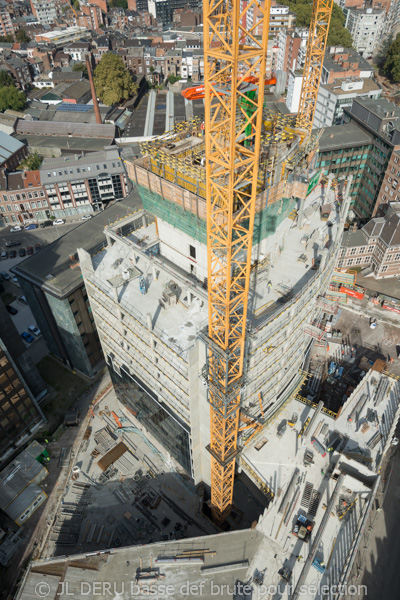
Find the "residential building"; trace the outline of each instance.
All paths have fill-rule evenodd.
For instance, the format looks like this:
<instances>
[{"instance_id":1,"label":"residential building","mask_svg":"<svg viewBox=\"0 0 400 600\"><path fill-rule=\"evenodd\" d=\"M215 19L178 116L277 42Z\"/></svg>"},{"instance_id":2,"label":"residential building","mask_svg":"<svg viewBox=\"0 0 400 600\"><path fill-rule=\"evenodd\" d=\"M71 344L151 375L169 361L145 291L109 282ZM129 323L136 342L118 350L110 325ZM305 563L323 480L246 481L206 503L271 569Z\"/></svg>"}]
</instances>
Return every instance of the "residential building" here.
<instances>
[{"instance_id":1,"label":"residential building","mask_svg":"<svg viewBox=\"0 0 400 600\"><path fill-rule=\"evenodd\" d=\"M2 63L14 78L17 86L18 87L23 90L27 88L31 85L33 80L29 65L23 58L21 58L15 54L9 55L3 55L1 58L0 64Z\"/></svg>"},{"instance_id":2,"label":"residential building","mask_svg":"<svg viewBox=\"0 0 400 600\"><path fill-rule=\"evenodd\" d=\"M3 464L13 456L17 450L23 446L38 430L45 422L45 418L12 355L5 344L9 344L9 339L0 339L0 464ZM5 309L2 305L0 309L1 315Z\"/></svg>"},{"instance_id":3,"label":"residential building","mask_svg":"<svg viewBox=\"0 0 400 600\"><path fill-rule=\"evenodd\" d=\"M40 461L41 457L45 455L45 448L37 442L33 442L23 451L9 464L0 471L0 509L4 511L17 525L23 525L47 498L46 494L38 485L48 474L47 470Z\"/></svg>"},{"instance_id":4,"label":"residential building","mask_svg":"<svg viewBox=\"0 0 400 600\"><path fill-rule=\"evenodd\" d=\"M166 25L172 23L174 10L184 8L188 5L188 0L148 0L148 11L152 17ZM140 11L138 4L136 1L137 6L136 10Z\"/></svg>"},{"instance_id":5,"label":"residential building","mask_svg":"<svg viewBox=\"0 0 400 600\"><path fill-rule=\"evenodd\" d=\"M283 71L287 73L291 70L294 71L298 68L298 58L300 47L306 47L308 36L308 29L301 29L297 28L293 29L289 29L279 28L277 44L279 49L278 50L276 61L276 70Z\"/></svg>"},{"instance_id":6,"label":"residential building","mask_svg":"<svg viewBox=\"0 0 400 600\"><path fill-rule=\"evenodd\" d=\"M376 279L383 279L400 276L400 203L390 203L384 216L371 219L362 229L346 232L343 237L342 249L339 254L337 265L340 268L351 268L358 267L363 268L363 274L367 275L369 273Z\"/></svg>"},{"instance_id":7,"label":"residential building","mask_svg":"<svg viewBox=\"0 0 400 600\"><path fill-rule=\"evenodd\" d=\"M67 156L56 159L45 159L40 168L40 175L45 195L53 215L59 218L70 215L91 213L103 210L112 201L119 200L127 196L127 187L123 165L117 147L108 147L102 152L94 152L78 156Z\"/></svg>"},{"instance_id":8,"label":"residential building","mask_svg":"<svg viewBox=\"0 0 400 600\"><path fill-rule=\"evenodd\" d=\"M103 356L91 307L76 252L79 246L92 253L100 251L104 244L104 227L108 224L128 215L137 210L137 195L131 193L127 198L111 206L66 234L62 235L55 241L11 269L17 275L23 293L26 297L36 322L46 342L49 351L71 368L92 377L103 362Z\"/></svg>"},{"instance_id":9,"label":"residential building","mask_svg":"<svg viewBox=\"0 0 400 600\"><path fill-rule=\"evenodd\" d=\"M345 26L349 31L353 38L354 46L359 54L366 58L370 58L381 40L382 35L386 18L386 13L384 9L372 8L358 9L360 8L345 8L344 11L346 17Z\"/></svg>"},{"instance_id":10,"label":"residential building","mask_svg":"<svg viewBox=\"0 0 400 600\"><path fill-rule=\"evenodd\" d=\"M329 47L325 53L321 77L321 84L330 84L339 79L346 79L350 77L367 78L372 78L375 69L357 52L353 48L333 47Z\"/></svg>"},{"instance_id":11,"label":"residential building","mask_svg":"<svg viewBox=\"0 0 400 600\"><path fill-rule=\"evenodd\" d=\"M355 98L369 98L376 101L382 94L382 87L371 78L365 79L357 77L353 77L348 79L339 79L330 84L320 85L315 108L314 127L321 128L341 124L343 113L345 107L350 108Z\"/></svg>"},{"instance_id":12,"label":"residential building","mask_svg":"<svg viewBox=\"0 0 400 600\"><path fill-rule=\"evenodd\" d=\"M0 227L10 224L27 224L48 219L51 215L51 207L45 195L44 189L41 183L39 171L23 171L4 173L2 178L0 178Z\"/></svg>"},{"instance_id":13,"label":"residential building","mask_svg":"<svg viewBox=\"0 0 400 600\"><path fill-rule=\"evenodd\" d=\"M296 70L294 71L290 69L288 76L288 84L286 101L286 105L291 113L298 113L299 108L303 78L303 71Z\"/></svg>"},{"instance_id":14,"label":"residential building","mask_svg":"<svg viewBox=\"0 0 400 600\"><path fill-rule=\"evenodd\" d=\"M90 30L95 30L100 29L104 22L104 18L103 16L104 12L101 7L96 4L92 2L91 3L85 4L80 3L80 10L77 14L76 21L76 25L84 27Z\"/></svg>"},{"instance_id":15,"label":"residential building","mask_svg":"<svg viewBox=\"0 0 400 600\"><path fill-rule=\"evenodd\" d=\"M21 162L21 161L27 157L28 153L26 145L22 142L7 134L0 130L0 169L14 170Z\"/></svg>"},{"instance_id":16,"label":"residential building","mask_svg":"<svg viewBox=\"0 0 400 600\"><path fill-rule=\"evenodd\" d=\"M90 52L90 43L85 40L81 40L81 41L70 44L63 49L64 53L69 54L74 61L81 62L85 62L87 56Z\"/></svg>"},{"instance_id":17,"label":"residential building","mask_svg":"<svg viewBox=\"0 0 400 600\"><path fill-rule=\"evenodd\" d=\"M14 35L14 29L12 24L12 20L10 14L9 7L8 3L2 0L0 2L0 35L5 36L9 34Z\"/></svg>"},{"instance_id":18,"label":"residential building","mask_svg":"<svg viewBox=\"0 0 400 600\"><path fill-rule=\"evenodd\" d=\"M57 6L55 0L30 0L32 12L38 20L40 24L48 25L54 23L57 18Z\"/></svg>"}]
</instances>

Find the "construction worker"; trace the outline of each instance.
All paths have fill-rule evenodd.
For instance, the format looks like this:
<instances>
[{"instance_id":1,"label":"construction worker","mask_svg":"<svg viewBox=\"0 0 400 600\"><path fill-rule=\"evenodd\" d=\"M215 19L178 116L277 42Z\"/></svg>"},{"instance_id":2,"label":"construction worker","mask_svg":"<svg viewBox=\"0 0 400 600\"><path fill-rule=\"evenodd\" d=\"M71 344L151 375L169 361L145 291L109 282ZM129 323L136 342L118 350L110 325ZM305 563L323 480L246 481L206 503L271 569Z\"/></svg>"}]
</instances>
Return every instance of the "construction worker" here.
<instances>
[{"instance_id":1,"label":"construction worker","mask_svg":"<svg viewBox=\"0 0 400 600\"><path fill-rule=\"evenodd\" d=\"M299 563L303 558L303 556L302 555L298 555L297 559Z\"/></svg>"}]
</instances>

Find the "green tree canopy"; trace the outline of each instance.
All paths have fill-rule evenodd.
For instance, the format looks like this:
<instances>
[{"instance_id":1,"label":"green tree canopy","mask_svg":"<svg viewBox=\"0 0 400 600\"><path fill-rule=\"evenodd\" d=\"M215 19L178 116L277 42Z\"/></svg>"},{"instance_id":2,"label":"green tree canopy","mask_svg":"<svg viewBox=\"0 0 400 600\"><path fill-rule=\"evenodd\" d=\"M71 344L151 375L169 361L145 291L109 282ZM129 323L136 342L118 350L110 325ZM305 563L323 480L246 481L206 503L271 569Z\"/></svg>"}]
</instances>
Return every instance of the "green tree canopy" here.
<instances>
[{"instance_id":1,"label":"green tree canopy","mask_svg":"<svg viewBox=\"0 0 400 600\"><path fill-rule=\"evenodd\" d=\"M39 169L43 159L37 152L33 152L35 153L29 155L25 160L21 162L21 166L30 171Z\"/></svg>"},{"instance_id":2,"label":"green tree canopy","mask_svg":"<svg viewBox=\"0 0 400 600\"><path fill-rule=\"evenodd\" d=\"M73 64L72 70L75 72L83 72L84 77L88 78L88 73L86 63L80 62Z\"/></svg>"},{"instance_id":3,"label":"green tree canopy","mask_svg":"<svg viewBox=\"0 0 400 600\"><path fill-rule=\"evenodd\" d=\"M103 103L109 105L117 104L123 100L127 100L137 89L137 85L133 82L132 77L128 70L124 65L122 58L110 52L103 56L95 70L94 79L97 94Z\"/></svg>"},{"instance_id":4,"label":"green tree canopy","mask_svg":"<svg viewBox=\"0 0 400 600\"><path fill-rule=\"evenodd\" d=\"M116 7L121 8L126 10L128 7L128 5L127 0L108 0L108 6L111 8Z\"/></svg>"},{"instance_id":5,"label":"green tree canopy","mask_svg":"<svg viewBox=\"0 0 400 600\"><path fill-rule=\"evenodd\" d=\"M389 44L386 54L386 59L383 67L383 71L386 76L396 83L400 82L400 34L397 34L396 38Z\"/></svg>"},{"instance_id":6,"label":"green tree canopy","mask_svg":"<svg viewBox=\"0 0 400 600\"><path fill-rule=\"evenodd\" d=\"M180 81L180 77L173 75L169 75L167 79L169 83L173 84L179 81Z\"/></svg>"},{"instance_id":7,"label":"green tree canopy","mask_svg":"<svg viewBox=\"0 0 400 600\"><path fill-rule=\"evenodd\" d=\"M17 42L22 43L29 43L31 40L31 38L29 37L24 29L21 28L17 30L16 34L16 38Z\"/></svg>"},{"instance_id":8,"label":"green tree canopy","mask_svg":"<svg viewBox=\"0 0 400 600\"><path fill-rule=\"evenodd\" d=\"M26 98L25 94L14 86L10 85L11 86L6 86L0 87L0 112L3 112L8 109L19 111L23 109L26 103Z\"/></svg>"},{"instance_id":9,"label":"green tree canopy","mask_svg":"<svg viewBox=\"0 0 400 600\"><path fill-rule=\"evenodd\" d=\"M0 71L0 87L14 85L14 81L12 77L9 72L3 69L1 70Z\"/></svg>"},{"instance_id":10,"label":"green tree canopy","mask_svg":"<svg viewBox=\"0 0 400 600\"><path fill-rule=\"evenodd\" d=\"M332 13L327 44L331 46L339 45L348 48L352 46L353 41L351 35L348 30L344 27L345 19L342 9L338 5L334 3ZM312 0L280 0L280 3L289 6L290 10L296 14L296 25L300 27L309 27L311 21L312 11Z\"/></svg>"},{"instance_id":11,"label":"green tree canopy","mask_svg":"<svg viewBox=\"0 0 400 600\"><path fill-rule=\"evenodd\" d=\"M4 36L0 36L0 43L13 43L14 41L14 39L12 35L11 34L7 34Z\"/></svg>"}]
</instances>

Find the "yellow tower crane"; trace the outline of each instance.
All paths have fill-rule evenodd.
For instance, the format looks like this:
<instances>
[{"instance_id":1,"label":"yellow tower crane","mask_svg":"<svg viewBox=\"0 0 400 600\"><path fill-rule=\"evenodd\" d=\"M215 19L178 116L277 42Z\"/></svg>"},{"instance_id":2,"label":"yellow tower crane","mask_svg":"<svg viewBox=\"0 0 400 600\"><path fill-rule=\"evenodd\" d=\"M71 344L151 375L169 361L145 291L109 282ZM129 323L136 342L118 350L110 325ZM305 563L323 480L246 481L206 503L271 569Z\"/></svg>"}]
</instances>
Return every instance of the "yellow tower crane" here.
<instances>
[{"instance_id":1,"label":"yellow tower crane","mask_svg":"<svg viewBox=\"0 0 400 600\"><path fill-rule=\"evenodd\" d=\"M208 351L206 373L211 418L209 451L211 455L211 502L213 518L218 522L223 522L231 510L239 425L239 417L243 380L246 326L258 169L260 150L270 6L270 1L249 0L241 6L240 0L204 0L204 40L205 120L208 262ZM246 18L250 10L255 20Z\"/></svg>"},{"instance_id":2,"label":"yellow tower crane","mask_svg":"<svg viewBox=\"0 0 400 600\"><path fill-rule=\"evenodd\" d=\"M299 108L297 119L297 126L311 134L314 117L323 64L333 5L333 0L314 0L305 62L303 76Z\"/></svg>"}]
</instances>

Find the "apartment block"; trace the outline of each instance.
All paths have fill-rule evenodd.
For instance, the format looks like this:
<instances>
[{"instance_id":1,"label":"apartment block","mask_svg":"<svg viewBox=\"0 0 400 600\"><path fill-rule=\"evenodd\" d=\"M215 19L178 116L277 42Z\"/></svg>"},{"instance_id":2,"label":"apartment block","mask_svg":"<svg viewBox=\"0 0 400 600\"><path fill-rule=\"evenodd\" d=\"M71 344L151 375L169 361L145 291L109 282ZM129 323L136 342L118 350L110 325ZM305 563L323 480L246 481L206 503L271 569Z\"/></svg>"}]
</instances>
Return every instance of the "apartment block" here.
<instances>
[{"instance_id":1,"label":"apartment block","mask_svg":"<svg viewBox=\"0 0 400 600\"><path fill-rule=\"evenodd\" d=\"M10 13L8 3L2 0L0 2L0 35L5 36L9 34L14 35L14 30Z\"/></svg>"},{"instance_id":2,"label":"apartment block","mask_svg":"<svg viewBox=\"0 0 400 600\"><path fill-rule=\"evenodd\" d=\"M37 18L40 24L47 25L51 24L56 21L57 17L57 6L55 0L30 0L32 12Z\"/></svg>"},{"instance_id":3,"label":"apartment block","mask_svg":"<svg viewBox=\"0 0 400 600\"><path fill-rule=\"evenodd\" d=\"M297 28L289 30L281 28L278 33L278 41L277 39L278 51L276 61L276 69L282 71L287 72L296 70L298 67L298 57L300 48L306 47L308 36L308 29L301 29Z\"/></svg>"},{"instance_id":4,"label":"apartment block","mask_svg":"<svg viewBox=\"0 0 400 600\"><path fill-rule=\"evenodd\" d=\"M368 98L376 101L382 94L382 87L371 78L364 79L359 77L350 77L352 78L339 79L330 84L320 85L315 110L314 127L321 128L340 124L342 120L344 108L351 108L354 98Z\"/></svg>"},{"instance_id":5,"label":"apartment block","mask_svg":"<svg viewBox=\"0 0 400 600\"><path fill-rule=\"evenodd\" d=\"M337 264L339 268L348 268L361 267L363 276L370 274L377 279L396 277L400 276L400 203L391 203L385 215L381 217L376 217L372 219L360 230L346 232L343 237L343 245L339 255Z\"/></svg>"},{"instance_id":6,"label":"apartment block","mask_svg":"<svg viewBox=\"0 0 400 600\"><path fill-rule=\"evenodd\" d=\"M359 54L366 58L370 58L380 42L382 35L386 18L386 13L384 9L372 8L345 8L344 11L346 17L345 26L349 31L353 38L354 46Z\"/></svg>"},{"instance_id":7,"label":"apartment block","mask_svg":"<svg viewBox=\"0 0 400 600\"><path fill-rule=\"evenodd\" d=\"M90 213L100 211L107 207L110 202L124 198L127 194L127 186L124 173L124 168L117 147L106 147L103 152L95 152L84 155L67 156L56 159L45 159L40 168L40 175L46 198L49 204L52 214L58 218L70 215Z\"/></svg>"}]
</instances>

